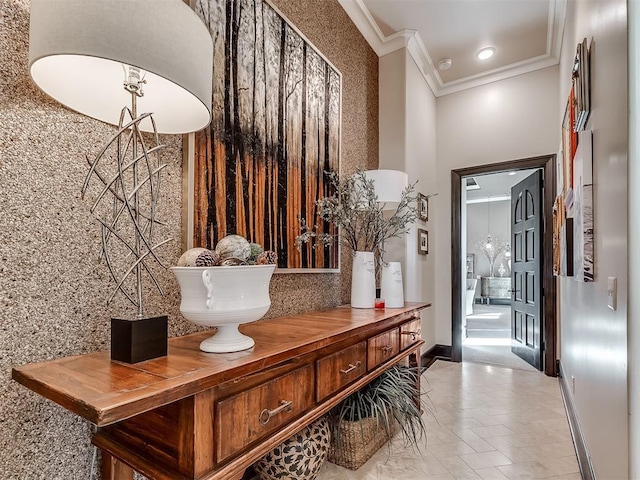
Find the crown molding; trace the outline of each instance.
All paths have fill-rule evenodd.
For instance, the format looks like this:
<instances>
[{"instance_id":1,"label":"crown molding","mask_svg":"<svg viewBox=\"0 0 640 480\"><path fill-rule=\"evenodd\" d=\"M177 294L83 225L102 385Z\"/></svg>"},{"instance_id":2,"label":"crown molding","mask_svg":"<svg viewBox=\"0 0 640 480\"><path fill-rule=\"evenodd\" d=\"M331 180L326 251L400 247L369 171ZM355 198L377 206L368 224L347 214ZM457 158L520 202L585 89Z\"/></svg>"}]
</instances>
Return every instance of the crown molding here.
<instances>
[{"instance_id":1,"label":"crown molding","mask_svg":"<svg viewBox=\"0 0 640 480\"><path fill-rule=\"evenodd\" d=\"M561 53L562 43L564 31L566 12L567 4L567 0L550 0L550 7L547 42L547 53L559 61Z\"/></svg>"},{"instance_id":2,"label":"crown molding","mask_svg":"<svg viewBox=\"0 0 640 480\"><path fill-rule=\"evenodd\" d=\"M487 71L482 73L439 85L438 92L433 94L437 97L484 85L506 79L552 66L559 63L559 59L545 54L531 59L507 65L503 67Z\"/></svg>"},{"instance_id":3,"label":"crown molding","mask_svg":"<svg viewBox=\"0 0 640 480\"><path fill-rule=\"evenodd\" d=\"M338 0L341 5L361 33L378 56L382 56L407 47L410 37L417 33L415 31L405 30L397 32L389 36L385 36L380 29L370 12L364 4L362 0Z\"/></svg>"},{"instance_id":4,"label":"crown molding","mask_svg":"<svg viewBox=\"0 0 640 480\"><path fill-rule=\"evenodd\" d=\"M409 41L407 49L412 58L432 91L436 96L443 83L438 70L428 52L419 33L415 31L415 34Z\"/></svg>"},{"instance_id":5,"label":"crown molding","mask_svg":"<svg viewBox=\"0 0 640 480\"><path fill-rule=\"evenodd\" d=\"M435 65L428 52L419 33L413 30L403 30L388 36L384 35L370 12L364 4L363 0L339 0L339 2L361 33L378 56L383 56L400 49L406 48L435 96L438 97L512 77L555 65L559 63L565 19L567 0L550 0L546 50L545 54L524 61L518 62L485 72L449 82L443 82Z\"/></svg>"}]
</instances>

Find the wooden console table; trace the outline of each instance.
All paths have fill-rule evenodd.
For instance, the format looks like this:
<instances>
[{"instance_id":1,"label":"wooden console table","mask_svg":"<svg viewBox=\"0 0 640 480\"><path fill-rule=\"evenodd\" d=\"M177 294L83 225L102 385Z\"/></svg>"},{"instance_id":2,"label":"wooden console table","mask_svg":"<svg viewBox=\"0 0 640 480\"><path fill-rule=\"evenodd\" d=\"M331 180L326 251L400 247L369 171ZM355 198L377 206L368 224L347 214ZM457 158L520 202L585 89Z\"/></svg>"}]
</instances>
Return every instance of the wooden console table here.
<instances>
[{"instance_id":1,"label":"wooden console table","mask_svg":"<svg viewBox=\"0 0 640 480\"><path fill-rule=\"evenodd\" d=\"M252 350L228 354L206 354L197 347L210 331L170 339L168 356L130 365L110 360L108 351L26 365L12 370L12 379L99 426L91 441L102 450L102 480L131 480L134 470L154 480L225 480L241 478L245 469L271 449L327 412L340 401L398 362L407 361L412 365L419 365L421 344L419 311L431 305L423 303L407 303L404 308L383 310L338 308L260 321L242 326L240 330L256 339Z\"/></svg>"}]
</instances>

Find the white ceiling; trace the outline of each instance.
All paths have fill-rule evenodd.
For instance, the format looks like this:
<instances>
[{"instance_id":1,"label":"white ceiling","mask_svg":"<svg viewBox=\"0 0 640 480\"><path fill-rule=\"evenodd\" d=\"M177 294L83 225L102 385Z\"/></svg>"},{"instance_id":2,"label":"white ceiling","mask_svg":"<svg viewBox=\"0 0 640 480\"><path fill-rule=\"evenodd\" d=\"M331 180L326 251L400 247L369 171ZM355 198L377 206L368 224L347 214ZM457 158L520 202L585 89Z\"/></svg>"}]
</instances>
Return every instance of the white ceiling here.
<instances>
[{"instance_id":1,"label":"white ceiling","mask_svg":"<svg viewBox=\"0 0 640 480\"><path fill-rule=\"evenodd\" d=\"M407 48L436 96L442 95L558 64L566 4L566 0L339 0L345 10L379 56L385 55L403 47ZM484 61L477 60L475 55L479 49L489 46L494 47L497 51L491 59ZM450 58L453 62L450 70L438 71L437 64L442 58Z\"/></svg>"}]
</instances>

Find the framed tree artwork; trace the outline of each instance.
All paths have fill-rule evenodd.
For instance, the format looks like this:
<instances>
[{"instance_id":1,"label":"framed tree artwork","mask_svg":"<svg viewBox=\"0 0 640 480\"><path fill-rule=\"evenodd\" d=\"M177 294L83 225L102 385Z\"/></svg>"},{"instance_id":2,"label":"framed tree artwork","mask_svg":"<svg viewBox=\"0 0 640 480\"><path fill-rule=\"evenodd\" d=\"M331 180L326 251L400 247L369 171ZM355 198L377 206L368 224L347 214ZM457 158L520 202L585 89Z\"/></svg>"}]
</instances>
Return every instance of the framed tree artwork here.
<instances>
[{"instance_id":1,"label":"framed tree artwork","mask_svg":"<svg viewBox=\"0 0 640 480\"><path fill-rule=\"evenodd\" d=\"M208 128L185 140L185 224L184 228L185 248L198 247L213 248L224 235L237 234L278 254L278 272L339 272L340 256L336 226L322 221L318 214L316 200L334 194L329 175L340 172L341 130L341 73L267 0L191 0L191 6L209 29L214 43L212 121ZM318 225L319 233L334 238L328 246L303 245L299 250L294 239L301 233L301 218L309 225Z\"/></svg>"}]
</instances>

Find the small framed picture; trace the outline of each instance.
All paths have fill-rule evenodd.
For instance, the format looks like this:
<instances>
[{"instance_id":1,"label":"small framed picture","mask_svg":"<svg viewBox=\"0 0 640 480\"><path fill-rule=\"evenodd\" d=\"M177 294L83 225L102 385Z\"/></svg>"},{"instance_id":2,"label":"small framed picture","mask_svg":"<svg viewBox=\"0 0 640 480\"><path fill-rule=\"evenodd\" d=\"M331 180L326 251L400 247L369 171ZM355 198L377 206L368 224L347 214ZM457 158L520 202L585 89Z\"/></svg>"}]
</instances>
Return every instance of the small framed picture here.
<instances>
[{"instance_id":1,"label":"small framed picture","mask_svg":"<svg viewBox=\"0 0 640 480\"><path fill-rule=\"evenodd\" d=\"M418 253L424 255L428 254L429 248L429 244L428 231L422 229L418 229Z\"/></svg>"},{"instance_id":2,"label":"small framed picture","mask_svg":"<svg viewBox=\"0 0 640 480\"><path fill-rule=\"evenodd\" d=\"M429 197L421 193L418 193L418 216L421 220L428 221L428 203Z\"/></svg>"}]
</instances>

